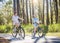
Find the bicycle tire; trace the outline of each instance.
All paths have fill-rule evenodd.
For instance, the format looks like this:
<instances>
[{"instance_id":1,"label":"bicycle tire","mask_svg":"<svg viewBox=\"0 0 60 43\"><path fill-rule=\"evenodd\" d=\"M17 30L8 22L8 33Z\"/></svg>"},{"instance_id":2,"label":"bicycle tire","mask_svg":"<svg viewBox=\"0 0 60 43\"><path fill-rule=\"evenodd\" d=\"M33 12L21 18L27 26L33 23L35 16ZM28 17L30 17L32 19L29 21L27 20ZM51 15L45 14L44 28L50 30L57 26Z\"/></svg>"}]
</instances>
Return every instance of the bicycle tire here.
<instances>
[{"instance_id":1,"label":"bicycle tire","mask_svg":"<svg viewBox=\"0 0 60 43\"><path fill-rule=\"evenodd\" d=\"M42 28L38 27L38 35L39 37L43 36L43 32Z\"/></svg>"},{"instance_id":2,"label":"bicycle tire","mask_svg":"<svg viewBox=\"0 0 60 43\"><path fill-rule=\"evenodd\" d=\"M12 36L16 38L17 34L17 31L18 30L15 28L13 28L12 32ZM16 30L14 30L14 29L16 29Z\"/></svg>"},{"instance_id":3,"label":"bicycle tire","mask_svg":"<svg viewBox=\"0 0 60 43\"><path fill-rule=\"evenodd\" d=\"M19 30L19 34L20 38L24 39L25 37L25 32L23 28L21 27Z\"/></svg>"}]
</instances>

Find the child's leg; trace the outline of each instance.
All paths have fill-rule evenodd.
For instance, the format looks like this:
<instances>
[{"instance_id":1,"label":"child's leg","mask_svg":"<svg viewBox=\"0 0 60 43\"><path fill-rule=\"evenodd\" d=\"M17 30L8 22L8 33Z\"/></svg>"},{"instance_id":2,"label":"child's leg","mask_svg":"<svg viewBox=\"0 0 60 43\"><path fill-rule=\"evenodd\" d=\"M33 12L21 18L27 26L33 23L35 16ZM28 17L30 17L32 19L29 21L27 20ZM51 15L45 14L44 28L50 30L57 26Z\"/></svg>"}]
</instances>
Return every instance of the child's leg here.
<instances>
[{"instance_id":1,"label":"child's leg","mask_svg":"<svg viewBox=\"0 0 60 43\"><path fill-rule=\"evenodd\" d=\"M37 28L35 27L34 26L33 34L32 38L35 38Z\"/></svg>"}]
</instances>

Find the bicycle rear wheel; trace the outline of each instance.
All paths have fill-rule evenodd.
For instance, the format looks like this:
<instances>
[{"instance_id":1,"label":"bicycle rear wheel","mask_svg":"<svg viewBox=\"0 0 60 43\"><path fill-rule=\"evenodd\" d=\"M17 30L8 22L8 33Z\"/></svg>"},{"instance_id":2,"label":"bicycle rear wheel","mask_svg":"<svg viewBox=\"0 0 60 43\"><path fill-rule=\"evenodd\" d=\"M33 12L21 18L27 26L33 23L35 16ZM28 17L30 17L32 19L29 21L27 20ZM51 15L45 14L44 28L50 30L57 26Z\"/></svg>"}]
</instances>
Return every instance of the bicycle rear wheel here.
<instances>
[{"instance_id":1,"label":"bicycle rear wheel","mask_svg":"<svg viewBox=\"0 0 60 43\"><path fill-rule=\"evenodd\" d=\"M23 28L22 27L18 30L20 31L18 32L21 39L24 39L25 37L25 32Z\"/></svg>"},{"instance_id":2,"label":"bicycle rear wheel","mask_svg":"<svg viewBox=\"0 0 60 43\"><path fill-rule=\"evenodd\" d=\"M12 30L12 36L16 38L17 34L17 30L18 29L14 28Z\"/></svg>"},{"instance_id":3,"label":"bicycle rear wheel","mask_svg":"<svg viewBox=\"0 0 60 43\"><path fill-rule=\"evenodd\" d=\"M38 35L39 37L43 36L43 29L39 27L38 28Z\"/></svg>"}]
</instances>

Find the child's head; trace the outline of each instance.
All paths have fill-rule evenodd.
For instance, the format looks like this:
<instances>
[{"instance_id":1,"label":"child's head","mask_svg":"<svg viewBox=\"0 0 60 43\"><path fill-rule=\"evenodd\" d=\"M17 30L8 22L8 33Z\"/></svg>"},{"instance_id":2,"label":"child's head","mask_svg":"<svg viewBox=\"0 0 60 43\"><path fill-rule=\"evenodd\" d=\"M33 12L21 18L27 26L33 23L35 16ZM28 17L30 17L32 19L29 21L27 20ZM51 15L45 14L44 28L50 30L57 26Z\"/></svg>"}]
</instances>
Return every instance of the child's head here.
<instances>
[{"instance_id":1,"label":"child's head","mask_svg":"<svg viewBox=\"0 0 60 43\"><path fill-rule=\"evenodd\" d=\"M33 15L33 18L36 18L36 15Z\"/></svg>"},{"instance_id":2,"label":"child's head","mask_svg":"<svg viewBox=\"0 0 60 43\"><path fill-rule=\"evenodd\" d=\"M16 11L14 15L17 16L17 12Z\"/></svg>"}]
</instances>

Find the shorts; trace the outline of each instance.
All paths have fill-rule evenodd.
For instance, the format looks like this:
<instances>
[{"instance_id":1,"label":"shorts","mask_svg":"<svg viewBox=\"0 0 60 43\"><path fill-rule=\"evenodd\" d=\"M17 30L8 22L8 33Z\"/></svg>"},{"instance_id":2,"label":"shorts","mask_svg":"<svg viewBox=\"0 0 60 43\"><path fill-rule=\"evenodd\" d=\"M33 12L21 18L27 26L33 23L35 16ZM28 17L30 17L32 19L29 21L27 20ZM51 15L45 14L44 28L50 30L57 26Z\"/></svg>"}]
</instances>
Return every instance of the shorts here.
<instances>
[{"instance_id":1,"label":"shorts","mask_svg":"<svg viewBox=\"0 0 60 43\"><path fill-rule=\"evenodd\" d=\"M18 22L13 22L13 25L17 25L16 24L20 25L20 23Z\"/></svg>"},{"instance_id":2,"label":"shorts","mask_svg":"<svg viewBox=\"0 0 60 43\"><path fill-rule=\"evenodd\" d=\"M38 26L38 24L33 24L34 28L37 28Z\"/></svg>"}]
</instances>

